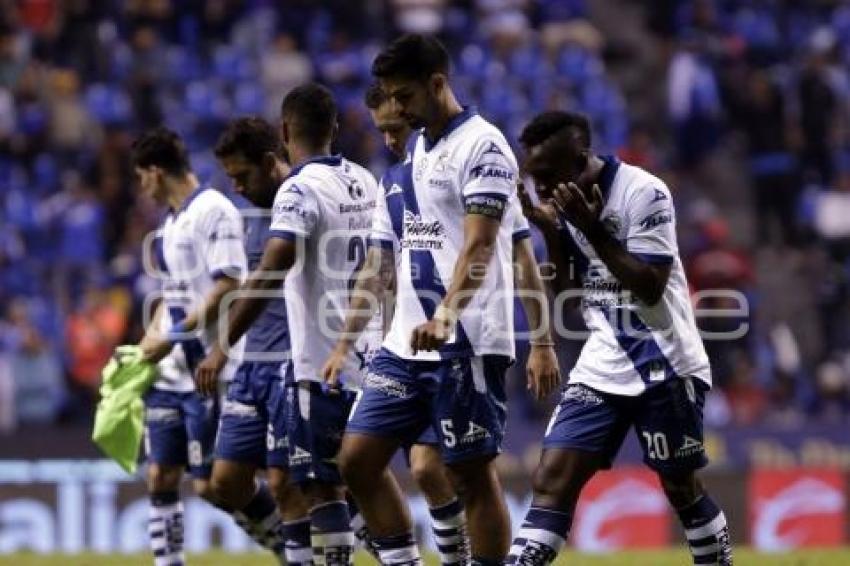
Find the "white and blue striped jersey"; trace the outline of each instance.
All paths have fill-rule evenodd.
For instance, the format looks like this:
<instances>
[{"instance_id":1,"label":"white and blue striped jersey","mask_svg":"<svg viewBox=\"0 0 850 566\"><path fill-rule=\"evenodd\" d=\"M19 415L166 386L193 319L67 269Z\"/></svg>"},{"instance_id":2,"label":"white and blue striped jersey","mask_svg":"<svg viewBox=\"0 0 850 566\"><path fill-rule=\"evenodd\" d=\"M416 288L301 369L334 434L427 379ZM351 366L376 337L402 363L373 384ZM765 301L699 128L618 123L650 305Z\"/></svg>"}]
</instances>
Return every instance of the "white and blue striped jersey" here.
<instances>
[{"instance_id":1,"label":"white and blue striped jersey","mask_svg":"<svg viewBox=\"0 0 850 566\"><path fill-rule=\"evenodd\" d=\"M295 264L285 278L285 300L289 326L294 380L321 382L320 370L332 351L342 331L357 273L365 260L367 239L370 233L377 195L377 184L372 174L362 167L339 156L327 156L312 159L296 167L280 187L275 199L269 236L304 242ZM346 388L358 389L365 374L366 366L381 345L382 314L377 312L358 339L341 375L341 381Z\"/></svg>"},{"instance_id":2,"label":"white and blue striped jersey","mask_svg":"<svg viewBox=\"0 0 850 566\"><path fill-rule=\"evenodd\" d=\"M642 169L619 161L614 157L605 156L599 182L605 201L600 217L608 231L634 255L646 262L671 265L671 273L661 300L655 305L647 305L623 289L622 284L611 274L582 233L567 223L562 232L565 247L572 247L582 276L582 313L590 335L570 376L570 383L583 383L597 390L620 395L636 396L653 384L677 376L693 376L711 385L709 362L695 322L687 283L676 240L674 207L670 192L664 182Z\"/></svg>"},{"instance_id":3,"label":"white and blue striped jersey","mask_svg":"<svg viewBox=\"0 0 850 566\"><path fill-rule=\"evenodd\" d=\"M223 193L211 188L200 187L189 196L180 209L169 212L158 231L154 243L155 258L162 283L163 314L159 330L166 335L172 326L203 306L215 285L215 280L223 275L243 279L247 270L243 236L243 224L241 216L235 205ZM197 365L207 354L219 336L219 324L214 323L205 325L196 338L179 342L168 356L159 364L160 378L155 384L156 388L174 391L191 391L194 387L193 375ZM244 338L231 348L229 361L222 373L222 379L229 380L240 363L244 344Z\"/></svg>"},{"instance_id":4,"label":"white and blue striped jersey","mask_svg":"<svg viewBox=\"0 0 850 566\"><path fill-rule=\"evenodd\" d=\"M493 354L514 357L512 239L516 221L511 210L516 207L515 188L517 169L515 157L500 131L467 107L463 112L451 120L443 133L435 140L428 140L424 131L414 132L408 142L404 161L385 175L378 201L370 243L394 249L400 254L397 264L397 291L395 313L383 346L400 357L412 360L435 360ZM454 268L464 244L464 218L467 212L479 207L504 211L493 255L481 284L464 310L450 340L436 352L411 353L410 340L414 328L430 319L451 284Z\"/></svg>"}]
</instances>

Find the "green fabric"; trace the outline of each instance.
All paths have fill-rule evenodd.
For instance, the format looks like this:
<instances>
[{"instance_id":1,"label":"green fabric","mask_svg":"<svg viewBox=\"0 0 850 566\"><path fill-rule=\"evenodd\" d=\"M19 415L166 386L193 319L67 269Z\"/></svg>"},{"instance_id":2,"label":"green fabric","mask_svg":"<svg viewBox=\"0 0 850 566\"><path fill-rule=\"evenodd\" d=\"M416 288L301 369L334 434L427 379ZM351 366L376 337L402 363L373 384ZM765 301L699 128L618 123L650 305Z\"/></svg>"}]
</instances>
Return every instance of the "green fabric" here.
<instances>
[{"instance_id":1,"label":"green fabric","mask_svg":"<svg viewBox=\"0 0 850 566\"><path fill-rule=\"evenodd\" d=\"M137 465L137 459L143 433L144 406L141 398L157 378L156 365L142 360L142 350L137 346L120 346L102 372L101 399L98 404L92 436L94 443L108 456L114 460L129 473L134 473Z\"/></svg>"}]
</instances>

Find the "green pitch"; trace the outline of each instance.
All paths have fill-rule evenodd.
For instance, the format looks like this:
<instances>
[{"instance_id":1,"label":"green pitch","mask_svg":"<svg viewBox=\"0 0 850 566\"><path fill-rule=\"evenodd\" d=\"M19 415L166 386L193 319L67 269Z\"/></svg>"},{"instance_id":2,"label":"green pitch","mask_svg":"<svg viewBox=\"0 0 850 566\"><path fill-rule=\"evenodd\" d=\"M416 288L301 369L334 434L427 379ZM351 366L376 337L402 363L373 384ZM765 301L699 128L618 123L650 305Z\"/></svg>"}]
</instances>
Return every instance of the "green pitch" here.
<instances>
[{"instance_id":1,"label":"green pitch","mask_svg":"<svg viewBox=\"0 0 850 566\"><path fill-rule=\"evenodd\" d=\"M661 551L630 552L601 556L593 556L565 553L560 556L556 564L563 566L686 566L691 564L687 551ZM57 555L43 556L27 554L0 555L0 565L21 566L151 566L152 561L149 555ZM845 566L850 564L850 549L805 551L784 555L765 555L742 549L736 549L736 566ZM261 554L243 554L209 553L201 555L189 555L187 562L189 566L273 566L276 562L268 556ZM359 554L356 561L356 566L366 566L375 564L367 555ZM427 556L428 565L439 565L435 556Z\"/></svg>"}]
</instances>

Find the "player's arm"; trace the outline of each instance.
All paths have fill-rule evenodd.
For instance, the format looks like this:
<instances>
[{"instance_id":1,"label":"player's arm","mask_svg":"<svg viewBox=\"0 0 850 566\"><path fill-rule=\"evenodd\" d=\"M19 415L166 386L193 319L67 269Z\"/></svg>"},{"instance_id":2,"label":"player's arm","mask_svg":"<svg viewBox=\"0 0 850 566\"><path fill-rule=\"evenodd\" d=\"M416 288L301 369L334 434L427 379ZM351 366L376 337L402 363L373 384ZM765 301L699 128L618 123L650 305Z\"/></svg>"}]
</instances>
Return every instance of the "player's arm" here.
<instances>
[{"instance_id":1,"label":"player's arm","mask_svg":"<svg viewBox=\"0 0 850 566\"><path fill-rule=\"evenodd\" d=\"M295 264L297 246L295 241L271 236L266 243L261 261L257 269L251 273L243 285L232 290L238 289L238 296L232 303L220 322L220 327L227 329L213 345L210 352L196 370L195 380L200 394L210 394L215 393L219 374L227 361L226 349L240 339L263 312L275 291L279 291L285 277L285 272Z\"/></svg>"},{"instance_id":2,"label":"player's arm","mask_svg":"<svg viewBox=\"0 0 850 566\"><path fill-rule=\"evenodd\" d=\"M145 333L138 345L144 351L142 352L151 350L156 342L161 339L162 335L161 330L162 318L164 310L164 301L159 299L154 309L153 315L149 324L145 329Z\"/></svg>"},{"instance_id":3,"label":"player's arm","mask_svg":"<svg viewBox=\"0 0 850 566\"><path fill-rule=\"evenodd\" d=\"M639 194L632 200L634 211L647 216L639 219L630 230L628 237L630 249L626 247L607 231L600 218L603 202L600 189L595 184L588 196L574 184L565 185L559 185L554 192L554 201L566 219L583 232L601 260L622 285L647 305L653 305L659 302L664 293L671 270L673 259L671 248L675 237L672 224L672 207L669 196L663 194L662 200L649 202L663 204L652 207L646 206L647 194Z\"/></svg>"},{"instance_id":4,"label":"player's arm","mask_svg":"<svg viewBox=\"0 0 850 566\"><path fill-rule=\"evenodd\" d=\"M537 399L541 400L550 394L560 382L560 371L554 349L554 341L552 336L548 302L545 286L541 278L530 237L522 237L514 240L513 255L515 270L515 286L518 290L531 333L530 340L530 351L526 366L528 381L528 388Z\"/></svg>"},{"instance_id":5,"label":"player's arm","mask_svg":"<svg viewBox=\"0 0 850 566\"><path fill-rule=\"evenodd\" d=\"M392 288L395 274L393 251L380 246L370 245L363 265L357 274L354 288L351 294L342 333L322 370L323 379L333 388L337 387L339 374L344 367L346 358L357 339L375 314L385 297L385 293Z\"/></svg>"},{"instance_id":6,"label":"player's arm","mask_svg":"<svg viewBox=\"0 0 850 566\"><path fill-rule=\"evenodd\" d=\"M413 330L411 341L411 347L414 354L421 350L436 350L446 341L454 328L461 313L485 279L489 263L494 253L501 220L500 216L495 213L471 213L467 212L464 219L464 242L453 271L452 282L431 320ZM503 210L504 202L499 211Z\"/></svg>"}]
</instances>

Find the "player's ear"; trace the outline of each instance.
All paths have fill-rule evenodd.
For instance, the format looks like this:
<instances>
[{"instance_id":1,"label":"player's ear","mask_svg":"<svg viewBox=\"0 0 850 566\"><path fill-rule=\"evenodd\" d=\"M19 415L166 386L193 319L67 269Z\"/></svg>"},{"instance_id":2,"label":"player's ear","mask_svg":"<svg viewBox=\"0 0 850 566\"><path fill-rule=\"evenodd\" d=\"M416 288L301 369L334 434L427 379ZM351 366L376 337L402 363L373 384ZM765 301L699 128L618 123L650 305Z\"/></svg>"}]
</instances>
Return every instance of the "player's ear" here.
<instances>
[{"instance_id":1,"label":"player's ear","mask_svg":"<svg viewBox=\"0 0 850 566\"><path fill-rule=\"evenodd\" d=\"M442 91L446 84L446 76L441 73L435 73L431 75L429 81L429 85L432 95L436 96Z\"/></svg>"},{"instance_id":2,"label":"player's ear","mask_svg":"<svg viewBox=\"0 0 850 566\"><path fill-rule=\"evenodd\" d=\"M267 175L272 173L276 167L276 155L272 152L265 152L262 158L262 166L264 171Z\"/></svg>"}]
</instances>

